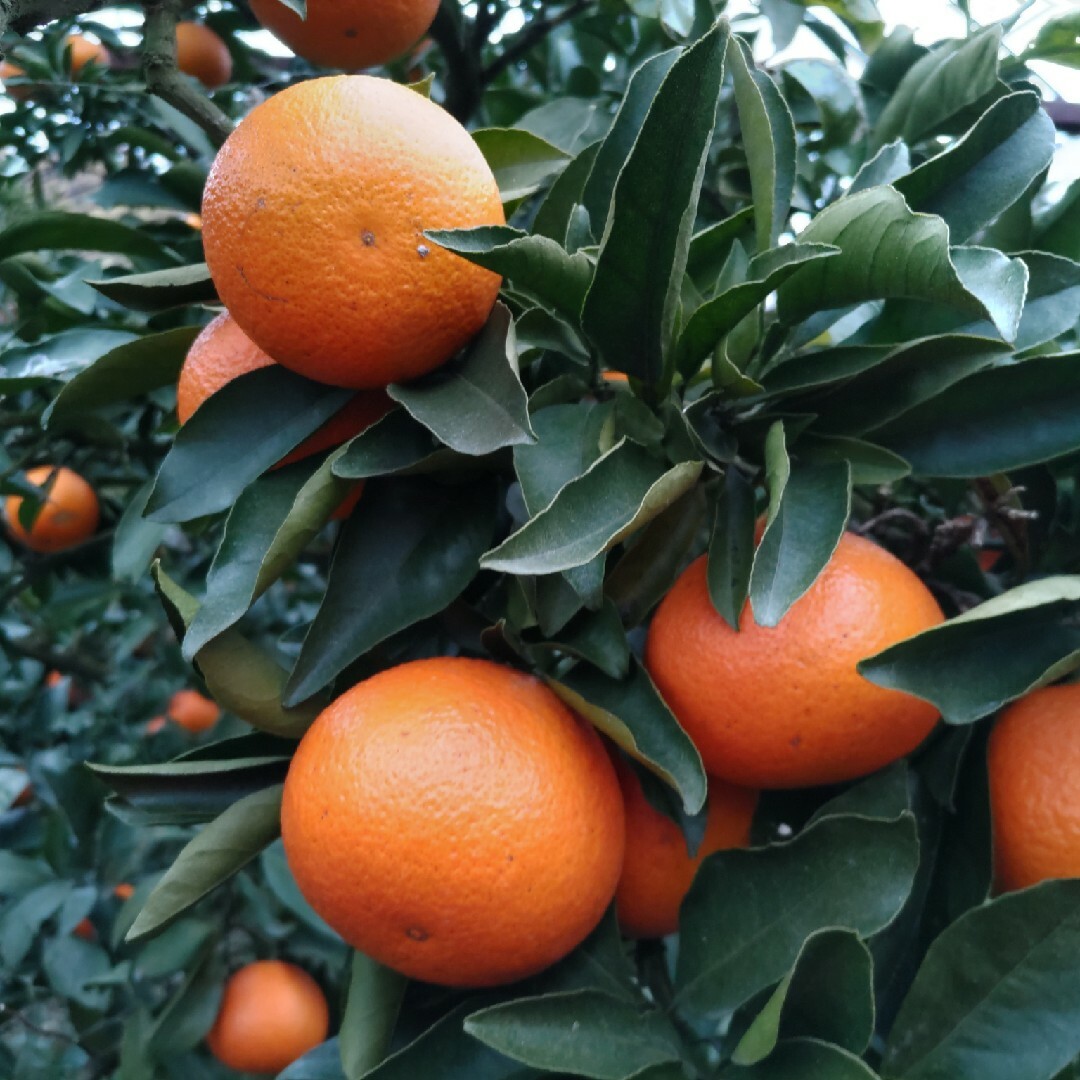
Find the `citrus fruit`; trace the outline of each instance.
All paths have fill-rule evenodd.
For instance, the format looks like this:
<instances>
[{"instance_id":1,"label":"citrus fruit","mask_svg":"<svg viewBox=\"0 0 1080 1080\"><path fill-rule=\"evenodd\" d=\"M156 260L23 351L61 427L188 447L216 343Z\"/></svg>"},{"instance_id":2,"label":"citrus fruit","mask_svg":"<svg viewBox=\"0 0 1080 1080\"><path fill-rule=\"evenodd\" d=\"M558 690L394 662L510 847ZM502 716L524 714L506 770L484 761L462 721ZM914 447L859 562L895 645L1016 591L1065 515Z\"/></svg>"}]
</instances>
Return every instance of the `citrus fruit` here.
<instances>
[{"instance_id":1,"label":"citrus fruit","mask_svg":"<svg viewBox=\"0 0 1080 1080\"><path fill-rule=\"evenodd\" d=\"M273 360L247 337L228 313L223 313L210 322L192 344L180 372L177 388L177 414L181 424L185 423L207 398L238 376L274 364ZM385 415L394 405L383 391L363 391L356 394L338 413L281 460L278 465L285 465L339 445L358 434Z\"/></svg>"},{"instance_id":2,"label":"citrus fruit","mask_svg":"<svg viewBox=\"0 0 1080 1080\"><path fill-rule=\"evenodd\" d=\"M25 478L33 486L44 489L44 500L29 531L18 520L23 498L17 495L8 496L4 505L4 516L11 536L28 548L39 553L56 553L75 547L90 537L96 531L99 521L99 504L93 489L82 477L68 468L45 465L27 471Z\"/></svg>"},{"instance_id":3,"label":"citrus fruit","mask_svg":"<svg viewBox=\"0 0 1080 1080\"><path fill-rule=\"evenodd\" d=\"M92 923L88 917L84 917L73 929L72 933L76 936L86 941L95 941L97 936L96 930Z\"/></svg>"},{"instance_id":4,"label":"citrus fruit","mask_svg":"<svg viewBox=\"0 0 1080 1080\"><path fill-rule=\"evenodd\" d=\"M260 23L299 56L316 65L353 71L391 61L406 52L429 28L438 10L438 0L383 0L376 4L366 0L308 0L306 18L302 19L279 0L251 0L251 10Z\"/></svg>"},{"instance_id":5,"label":"citrus fruit","mask_svg":"<svg viewBox=\"0 0 1080 1080\"><path fill-rule=\"evenodd\" d=\"M821 575L773 629L757 625L748 601L736 633L709 602L704 555L686 569L660 604L649 629L645 652L646 665L664 698L697 747L708 773L751 788L791 788L840 782L868 774L915 749L933 728L939 713L926 701L870 683L855 670L858 661L942 621L943 615L935 599L919 578L893 555L869 541L846 532Z\"/></svg>"},{"instance_id":6,"label":"citrus fruit","mask_svg":"<svg viewBox=\"0 0 1080 1080\"><path fill-rule=\"evenodd\" d=\"M195 690L183 689L173 694L166 709L167 717L189 732L199 733L207 730L215 725L219 719L221 710L218 705Z\"/></svg>"},{"instance_id":7,"label":"citrus fruit","mask_svg":"<svg viewBox=\"0 0 1080 1080\"><path fill-rule=\"evenodd\" d=\"M634 771L623 761L615 761L624 801L626 821L626 849L622 871L616 892L616 908L620 928L626 936L638 938L660 937L675 932L678 926L679 911L699 866L706 856L720 850L747 846L758 793L711 777L707 802L705 831L695 855L691 856L683 833L675 822L650 804Z\"/></svg>"},{"instance_id":8,"label":"citrus fruit","mask_svg":"<svg viewBox=\"0 0 1080 1080\"><path fill-rule=\"evenodd\" d=\"M414 978L454 986L486 987L516 980L545 968L573 949L596 925L613 896L623 858L624 818L617 779L599 736L539 680L485 660L435 658L404 663L358 684L331 704L302 738L286 778L282 812L282 831L287 859L300 889L316 911L352 945L386 965Z\"/></svg>"},{"instance_id":9,"label":"citrus fruit","mask_svg":"<svg viewBox=\"0 0 1080 1080\"><path fill-rule=\"evenodd\" d=\"M179 70L195 78L208 89L214 90L228 83L232 74L232 57L225 43L217 33L205 25L192 22L180 22L176 27L177 63Z\"/></svg>"},{"instance_id":10,"label":"citrus fruit","mask_svg":"<svg viewBox=\"0 0 1080 1080\"><path fill-rule=\"evenodd\" d=\"M495 177L467 131L443 109L405 87L365 75L306 80L259 104L235 129L215 159L205 190L202 211L205 255L220 297L241 328L278 363L320 382L366 389L415 378L447 361L483 327L497 296L501 278L437 246L423 232L504 223Z\"/></svg>"},{"instance_id":11,"label":"citrus fruit","mask_svg":"<svg viewBox=\"0 0 1080 1080\"><path fill-rule=\"evenodd\" d=\"M92 62L104 67L110 67L112 58L109 50L103 45L78 34L72 34L66 40L65 45L70 51L69 65L72 76L78 76L85 67Z\"/></svg>"},{"instance_id":12,"label":"citrus fruit","mask_svg":"<svg viewBox=\"0 0 1080 1080\"><path fill-rule=\"evenodd\" d=\"M329 1012L325 996L316 981L299 967L282 961L270 960L251 963L239 969L227 980L218 1014L206 1040L213 1055L227 1067L242 1072L276 1074L325 1040L329 1026Z\"/></svg>"},{"instance_id":13,"label":"citrus fruit","mask_svg":"<svg viewBox=\"0 0 1080 1080\"><path fill-rule=\"evenodd\" d=\"M144 731L145 736L151 736L160 732L165 726L167 722L167 717L159 715L150 719L146 724Z\"/></svg>"},{"instance_id":14,"label":"citrus fruit","mask_svg":"<svg viewBox=\"0 0 1080 1080\"><path fill-rule=\"evenodd\" d=\"M1080 683L1038 689L1006 708L994 726L988 745L988 764L996 885L1002 891L1024 888L1047 879L1080 877L1080 788L1076 785L1080 769Z\"/></svg>"},{"instance_id":15,"label":"citrus fruit","mask_svg":"<svg viewBox=\"0 0 1080 1080\"><path fill-rule=\"evenodd\" d=\"M4 60L0 65L0 85L9 98L15 101L24 101L32 98L32 88L27 85L8 85L9 80L16 79L23 79L27 76L25 70L19 66Z\"/></svg>"},{"instance_id":16,"label":"citrus fruit","mask_svg":"<svg viewBox=\"0 0 1080 1080\"><path fill-rule=\"evenodd\" d=\"M113 890L113 894L119 899L125 901L129 899L134 895L135 889L133 885L125 882L117 884Z\"/></svg>"}]
</instances>

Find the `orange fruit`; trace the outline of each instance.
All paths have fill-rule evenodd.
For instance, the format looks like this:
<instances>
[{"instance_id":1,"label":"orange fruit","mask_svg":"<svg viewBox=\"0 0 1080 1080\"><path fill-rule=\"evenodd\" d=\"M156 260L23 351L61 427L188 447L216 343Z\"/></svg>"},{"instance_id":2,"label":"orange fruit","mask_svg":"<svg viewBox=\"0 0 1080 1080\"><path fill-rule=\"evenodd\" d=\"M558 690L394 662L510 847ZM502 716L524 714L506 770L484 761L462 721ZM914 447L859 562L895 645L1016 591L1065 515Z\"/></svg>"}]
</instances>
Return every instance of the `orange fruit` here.
<instances>
[{"instance_id":1,"label":"orange fruit","mask_svg":"<svg viewBox=\"0 0 1080 1080\"><path fill-rule=\"evenodd\" d=\"M180 71L195 78L208 89L214 90L228 83L232 74L232 57L225 43L217 33L205 25L192 22L180 22L176 29L177 53L177 65Z\"/></svg>"},{"instance_id":2,"label":"orange fruit","mask_svg":"<svg viewBox=\"0 0 1080 1080\"><path fill-rule=\"evenodd\" d=\"M180 423L186 423L205 400L233 379L248 372L273 365L275 361L252 342L228 313L223 313L210 322L192 344L180 372L177 389L177 412ZM279 462L280 467L339 445L363 431L389 411L394 404L383 391L365 391L357 394L334 416Z\"/></svg>"},{"instance_id":3,"label":"orange fruit","mask_svg":"<svg viewBox=\"0 0 1080 1080\"><path fill-rule=\"evenodd\" d=\"M20 808L26 806L32 801L34 793L32 786L28 780L25 785L11 804L11 808Z\"/></svg>"},{"instance_id":4,"label":"orange fruit","mask_svg":"<svg viewBox=\"0 0 1080 1080\"><path fill-rule=\"evenodd\" d=\"M108 49L98 42L94 42L79 34L68 35L65 44L70 50L70 58L69 63L72 76L78 76L87 65L92 62L104 67L111 66L111 55Z\"/></svg>"},{"instance_id":5,"label":"orange fruit","mask_svg":"<svg viewBox=\"0 0 1080 1080\"><path fill-rule=\"evenodd\" d=\"M24 101L33 97L32 88L28 85L7 86L7 81L13 79L22 79L26 77L26 71L19 66L3 60L0 64L0 86L9 98L15 101Z\"/></svg>"},{"instance_id":6,"label":"orange fruit","mask_svg":"<svg viewBox=\"0 0 1080 1080\"><path fill-rule=\"evenodd\" d=\"M626 851L621 875L616 892L616 909L621 930L627 936L637 938L661 937L675 932L678 927L679 911L702 860L716 851L747 846L759 793L710 777L705 831L695 855L690 855L685 836L674 821L654 808L645 797L638 777L624 761L616 760L615 764L624 802L626 825Z\"/></svg>"},{"instance_id":7,"label":"orange fruit","mask_svg":"<svg viewBox=\"0 0 1080 1080\"><path fill-rule=\"evenodd\" d=\"M194 690L184 689L173 694L167 708L167 716L181 727L192 733L200 733L213 727L220 718L221 710L216 703Z\"/></svg>"},{"instance_id":8,"label":"orange fruit","mask_svg":"<svg viewBox=\"0 0 1080 1080\"><path fill-rule=\"evenodd\" d=\"M86 941L95 941L97 936L96 930L88 917L84 917L74 928L72 933Z\"/></svg>"},{"instance_id":9,"label":"orange fruit","mask_svg":"<svg viewBox=\"0 0 1080 1080\"><path fill-rule=\"evenodd\" d=\"M329 1012L325 996L313 978L298 966L281 961L272 960L251 963L239 969L227 980L218 1014L206 1040L211 1053L227 1067L240 1072L276 1074L326 1039L329 1026Z\"/></svg>"},{"instance_id":10,"label":"orange fruit","mask_svg":"<svg viewBox=\"0 0 1080 1080\"><path fill-rule=\"evenodd\" d=\"M55 553L75 547L90 537L96 531L99 521L99 504L93 489L82 477L68 468L45 465L27 471L26 479L31 485L45 489L45 500L39 511L29 532L19 522L19 510L24 499L17 495L8 496L4 505L4 515L8 529L12 537L33 551L41 553Z\"/></svg>"},{"instance_id":11,"label":"orange fruit","mask_svg":"<svg viewBox=\"0 0 1080 1080\"><path fill-rule=\"evenodd\" d=\"M736 633L712 607L706 583L706 557L701 557L682 574L658 608L647 635L645 664L669 706L698 748L708 773L751 788L789 788L836 783L868 774L916 749L938 720L938 711L926 701L870 683L855 670L858 661L942 621L943 615L935 599L919 578L893 555L865 539L846 532L820 577L774 628L759 627L747 602Z\"/></svg>"},{"instance_id":12,"label":"orange fruit","mask_svg":"<svg viewBox=\"0 0 1080 1080\"><path fill-rule=\"evenodd\" d=\"M317 912L355 948L410 977L453 986L484 987L513 981L542 970L569 952L594 928L613 896L622 863L625 838L622 802L614 770L598 735L537 679L484 660L445 657L407 662L359 683L324 710L300 742L285 783L281 822L286 856L299 887Z\"/></svg>"},{"instance_id":13,"label":"orange fruit","mask_svg":"<svg viewBox=\"0 0 1080 1080\"><path fill-rule=\"evenodd\" d=\"M134 886L129 883L120 883L115 886L112 893L118 898L125 901L131 898L135 891Z\"/></svg>"},{"instance_id":14,"label":"orange fruit","mask_svg":"<svg viewBox=\"0 0 1080 1080\"><path fill-rule=\"evenodd\" d=\"M605 371L601 373L602 380L612 383L618 382L623 383L628 383L629 378L625 373L618 371Z\"/></svg>"},{"instance_id":15,"label":"orange fruit","mask_svg":"<svg viewBox=\"0 0 1080 1080\"><path fill-rule=\"evenodd\" d=\"M147 736L151 736L156 734L164 728L168 719L164 716L157 716L148 721L143 732Z\"/></svg>"},{"instance_id":16,"label":"orange fruit","mask_svg":"<svg viewBox=\"0 0 1080 1080\"><path fill-rule=\"evenodd\" d=\"M197 231L201 231L202 227L202 222L201 215L193 213L187 213L182 216L181 220L190 228Z\"/></svg>"},{"instance_id":17,"label":"orange fruit","mask_svg":"<svg viewBox=\"0 0 1080 1080\"><path fill-rule=\"evenodd\" d=\"M242 329L278 363L320 382L366 389L415 378L447 361L482 328L498 295L500 276L469 263L424 237L425 230L502 224L505 220L494 175L467 131L443 109L406 87L368 76L341 76L300 82L259 105L240 122L215 159L205 190L202 211L205 255L219 296Z\"/></svg>"},{"instance_id":18,"label":"orange fruit","mask_svg":"<svg viewBox=\"0 0 1080 1080\"><path fill-rule=\"evenodd\" d=\"M404 54L429 29L438 9L438 0L382 0L378 4L367 0L308 0L306 18L302 19L279 0L250 0L251 10L260 23L299 56L316 65L353 71L386 63Z\"/></svg>"},{"instance_id":19,"label":"orange fruit","mask_svg":"<svg viewBox=\"0 0 1080 1080\"><path fill-rule=\"evenodd\" d=\"M1076 785L1080 769L1080 684L1075 683L1038 689L1006 708L996 723L988 744L988 765L996 886L1001 891L1018 890L1048 879L1080 877L1080 788Z\"/></svg>"},{"instance_id":20,"label":"orange fruit","mask_svg":"<svg viewBox=\"0 0 1080 1080\"><path fill-rule=\"evenodd\" d=\"M47 688L52 688L62 683L65 677L58 670L52 670L47 673L44 681Z\"/></svg>"}]
</instances>

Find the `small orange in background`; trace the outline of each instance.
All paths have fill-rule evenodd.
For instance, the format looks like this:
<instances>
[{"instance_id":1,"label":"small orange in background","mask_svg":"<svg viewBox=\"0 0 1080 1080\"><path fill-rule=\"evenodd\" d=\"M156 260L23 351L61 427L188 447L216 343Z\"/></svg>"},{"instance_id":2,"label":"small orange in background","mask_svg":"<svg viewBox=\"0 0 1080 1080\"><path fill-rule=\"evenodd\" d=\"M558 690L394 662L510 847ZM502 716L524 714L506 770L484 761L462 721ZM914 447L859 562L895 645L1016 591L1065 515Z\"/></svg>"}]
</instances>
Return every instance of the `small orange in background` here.
<instances>
[{"instance_id":1,"label":"small orange in background","mask_svg":"<svg viewBox=\"0 0 1080 1080\"><path fill-rule=\"evenodd\" d=\"M695 855L690 855L685 836L674 821L654 808L647 799L637 776L628 764L616 758L615 765L623 797L626 817L626 852L616 895L616 909L621 931L628 937L641 938L661 937L675 932L678 927L679 911L699 867L705 857L717 851L747 846L759 793L710 777L705 831Z\"/></svg>"},{"instance_id":2,"label":"small orange in background","mask_svg":"<svg viewBox=\"0 0 1080 1080\"><path fill-rule=\"evenodd\" d=\"M0 64L0 86L9 98L15 101L27 101L33 96L31 85L18 85L12 86L8 85L9 80L16 79L22 79L26 77L26 71L18 65L3 60Z\"/></svg>"},{"instance_id":3,"label":"small orange in background","mask_svg":"<svg viewBox=\"0 0 1080 1080\"><path fill-rule=\"evenodd\" d=\"M276 1074L325 1040L329 1029L329 1012L325 996L316 981L302 969L290 963L273 960L251 963L236 971L227 981L218 1015L206 1039L211 1052L225 1066L240 1072Z\"/></svg>"},{"instance_id":4,"label":"small orange in background","mask_svg":"<svg viewBox=\"0 0 1080 1080\"><path fill-rule=\"evenodd\" d=\"M29 804L33 800L34 792L32 785L28 781L20 792L11 804L12 808L20 808Z\"/></svg>"},{"instance_id":5,"label":"small orange in background","mask_svg":"<svg viewBox=\"0 0 1080 1080\"><path fill-rule=\"evenodd\" d=\"M45 489L45 499L29 532L19 522L19 511L23 501L22 496L12 495L5 500L4 515L7 527L12 537L31 550L40 553L55 553L75 547L93 535L99 524L99 506L97 497L89 484L80 476L68 468L46 465L27 470L26 479L31 485Z\"/></svg>"},{"instance_id":6,"label":"small orange in background","mask_svg":"<svg viewBox=\"0 0 1080 1080\"><path fill-rule=\"evenodd\" d=\"M194 213L185 213L181 219L185 225L194 230L198 231L202 231L202 220L201 215Z\"/></svg>"},{"instance_id":7,"label":"small orange in background","mask_svg":"<svg viewBox=\"0 0 1080 1080\"><path fill-rule=\"evenodd\" d=\"M177 65L180 71L195 78L210 90L215 90L228 83L231 77L233 65L231 55L224 41L214 30L202 24L191 22L180 22L176 29L177 51Z\"/></svg>"},{"instance_id":8,"label":"small orange in background","mask_svg":"<svg viewBox=\"0 0 1080 1080\"><path fill-rule=\"evenodd\" d=\"M238 376L273 365L275 361L251 340L228 313L222 313L207 325L193 343L181 368L177 388L177 415L181 424L186 423L204 401ZM279 467L337 446L352 438L383 417L394 405L383 390L358 392L321 427L281 460Z\"/></svg>"},{"instance_id":9,"label":"small orange in background","mask_svg":"<svg viewBox=\"0 0 1080 1080\"><path fill-rule=\"evenodd\" d=\"M93 62L103 67L110 67L112 62L111 54L105 46L97 42L92 41L80 34L72 34L66 39L65 46L70 49L70 69L72 76L78 76L87 65Z\"/></svg>"},{"instance_id":10,"label":"small orange in background","mask_svg":"<svg viewBox=\"0 0 1080 1080\"><path fill-rule=\"evenodd\" d=\"M167 718L164 716L157 716L147 722L144 731L145 736L152 736L160 732L167 725Z\"/></svg>"},{"instance_id":11,"label":"small orange in background","mask_svg":"<svg viewBox=\"0 0 1080 1080\"><path fill-rule=\"evenodd\" d=\"M125 882L116 885L113 890L113 895L124 901L129 900L136 890L133 885Z\"/></svg>"},{"instance_id":12,"label":"small orange in background","mask_svg":"<svg viewBox=\"0 0 1080 1080\"><path fill-rule=\"evenodd\" d=\"M324 710L302 738L286 778L281 819L286 859L305 898L350 944L389 967L426 981L461 987L494 986L534 974L565 956L594 928L613 898L623 860L625 829L622 799L611 762L597 733L536 678L485 660L443 657L403 663L359 683Z\"/></svg>"},{"instance_id":13,"label":"small orange in background","mask_svg":"<svg viewBox=\"0 0 1080 1080\"><path fill-rule=\"evenodd\" d=\"M445 110L410 89L384 79L360 75L313 79L295 84L258 105L238 124L216 157L205 188L202 209L205 257L221 300L246 334L277 362L316 381L363 390L414 379L447 362L483 328L497 298L501 277L438 246L424 235L426 231L504 224L505 218L495 177L470 134Z\"/></svg>"},{"instance_id":14,"label":"small orange in background","mask_svg":"<svg viewBox=\"0 0 1080 1080\"><path fill-rule=\"evenodd\" d=\"M91 942L95 941L97 937L97 931L88 917L84 917L74 928L72 932L74 935L84 940Z\"/></svg>"},{"instance_id":15,"label":"small orange in background","mask_svg":"<svg viewBox=\"0 0 1080 1080\"><path fill-rule=\"evenodd\" d=\"M623 372L610 370L601 373L603 380L610 383L629 383L629 376Z\"/></svg>"},{"instance_id":16,"label":"small orange in background","mask_svg":"<svg viewBox=\"0 0 1080 1080\"><path fill-rule=\"evenodd\" d=\"M295 53L313 64L352 71L386 63L404 54L428 30L438 10L438 0L380 0L379 4L366 0L308 0L304 20L279 0L251 0L250 7L257 20Z\"/></svg>"},{"instance_id":17,"label":"small orange in background","mask_svg":"<svg viewBox=\"0 0 1080 1080\"><path fill-rule=\"evenodd\" d=\"M167 717L190 733L201 733L213 727L219 720L221 713L220 707L213 701L193 689L184 689L173 694L167 708Z\"/></svg>"},{"instance_id":18,"label":"small orange in background","mask_svg":"<svg viewBox=\"0 0 1080 1080\"><path fill-rule=\"evenodd\" d=\"M988 769L993 835L996 886L1001 892L1022 889L1048 879L1080 877L1080 684L1074 683L1038 689L1006 708L996 722L988 744Z\"/></svg>"},{"instance_id":19,"label":"small orange in background","mask_svg":"<svg viewBox=\"0 0 1080 1080\"><path fill-rule=\"evenodd\" d=\"M861 660L943 621L941 609L923 582L892 554L866 539L845 532L822 574L773 629L757 625L748 601L736 633L713 608L707 588L705 556L688 566L662 601L650 625L645 650L645 663L666 702L699 750L708 773L750 788L794 788L836 783L866 775L913 751L929 734L940 715L934 706L919 698L873 684L858 673L855 665Z\"/></svg>"}]
</instances>

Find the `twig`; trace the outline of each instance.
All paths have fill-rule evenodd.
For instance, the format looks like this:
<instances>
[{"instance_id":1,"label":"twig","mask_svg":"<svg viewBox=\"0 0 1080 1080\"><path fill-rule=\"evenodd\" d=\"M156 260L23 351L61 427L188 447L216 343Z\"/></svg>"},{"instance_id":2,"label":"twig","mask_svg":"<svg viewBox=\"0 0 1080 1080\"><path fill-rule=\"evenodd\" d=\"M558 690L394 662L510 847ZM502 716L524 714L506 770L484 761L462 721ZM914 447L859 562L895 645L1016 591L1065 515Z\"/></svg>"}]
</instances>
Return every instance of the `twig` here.
<instances>
[{"instance_id":1,"label":"twig","mask_svg":"<svg viewBox=\"0 0 1080 1080\"><path fill-rule=\"evenodd\" d=\"M143 51L143 69L148 90L160 97L198 125L219 148L233 130L233 123L218 107L179 72L177 64L176 28L185 5L184 0L158 0L147 4Z\"/></svg>"},{"instance_id":2,"label":"twig","mask_svg":"<svg viewBox=\"0 0 1080 1080\"><path fill-rule=\"evenodd\" d=\"M463 124L468 121L480 103L482 87L478 70L473 52L465 46L459 22L460 15L451 8L458 8L457 0L442 0L429 34L439 46L447 65L446 90L443 105L446 110Z\"/></svg>"},{"instance_id":3,"label":"twig","mask_svg":"<svg viewBox=\"0 0 1080 1080\"><path fill-rule=\"evenodd\" d=\"M498 75L521 59L550 33L594 5L597 0L577 0L557 14L534 21L514 39L513 44L505 50L481 72L481 83L486 85L493 81Z\"/></svg>"},{"instance_id":4,"label":"twig","mask_svg":"<svg viewBox=\"0 0 1080 1080\"><path fill-rule=\"evenodd\" d=\"M95 10L102 6L105 0L0 0L0 40L9 31L19 34L59 18L69 18ZM0 56L4 55L0 46Z\"/></svg>"}]
</instances>

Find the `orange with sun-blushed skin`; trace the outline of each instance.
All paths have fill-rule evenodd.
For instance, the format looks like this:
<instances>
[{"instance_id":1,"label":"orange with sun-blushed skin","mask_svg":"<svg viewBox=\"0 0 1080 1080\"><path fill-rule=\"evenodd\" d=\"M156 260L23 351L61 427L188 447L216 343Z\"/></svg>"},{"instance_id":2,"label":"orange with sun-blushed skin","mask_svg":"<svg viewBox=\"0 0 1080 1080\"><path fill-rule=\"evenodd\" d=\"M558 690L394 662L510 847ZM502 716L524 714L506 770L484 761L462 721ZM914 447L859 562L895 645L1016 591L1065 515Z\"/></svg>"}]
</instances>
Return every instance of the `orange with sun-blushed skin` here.
<instances>
[{"instance_id":1,"label":"orange with sun-blushed skin","mask_svg":"<svg viewBox=\"0 0 1080 1080\"><path fill-rule=\"evenodd\" d=\"M445 657L409 662L375 675L343 694L319 716L300 742L285 782L281 827L287 860L301 891L319 914L352 945L382 963L409 976L450 986L483 987L515 981L542 970L574 949L596 925L613 897L623 860L625 825L618 780L599 736L538 679L484 660Z\"/></svg>"},{"instance_id":2,"label":"orange with sun-blushed skin","mask_svg":"<svg viewBox=\"0 0 1080 1080\"><path fill-rule=\"evenodd\" d=\"M750 788L794 788L841 782L868 774L913 751L931 731L940 715L932 704L907 694L877 686L857 673L857 662L943 621L943 614L932 594L912 571L882 547L846 532L822 574L773 629L755 623L749 602L744 606L738 633L714 610L708 594L705 556L690 564L661 603L649 629L645 652L646 665L662 695L699 750L708 773Z\"/></svg>"},{"instance_id":3,"label":"orange with sun-blushed skin","mask_svg":"<svg viewBox=\"0 0 1080 1080\"><path fill-rule=\"evenodd\" d=\"M10 535L30 550L40 553L57 553L74 547L91 537L98 527L100 515L98 499L92 487L78 474L68 468L45 465L26 471L25 478L33 486L46 489L45 500L28 532L19 521L19 511L23 501L22 496L12 495L7 497L4 504L4 517Z\"/></svg>"},{"instance_id":4,"label":"orange with sun-blushed skin","mask_svg":"<svg viewBox=\"0 0 1080 1080\"><path fill-rule=\"evenodd\" d=\"M404 54L428 30L438 10L438 0L378 0L308 0L305 19L277 0L250 0L251 10L260 23L299 56L316 65L353 71L389 62Z\"/></svg>"},{"instance_id":5,"label":"orange with sun-blushed skin","mask_svg":"<svg viewBox=\"0 0 1080 1080\"><path fill-rule=\"evenodd\" d=\"M690 855L685 836L674 821L654 808L645 797L638 777L625 762L616 759L615 764L624 800L627 840L623 867L616 893L616 907L619 924L624 935L636 938L661 937L677 931L680 908L701 863L707 856L717 851L747 846L759 793L710 777L704 834L694 856Z\"/></svg>"},{"instance_id":6,"label":"orange with sun-blushed skin","mask_svg":"<svg viewBox=\"0 0 1080 1080\"><path fill-rule=\"evenodd\" d=\"M996 886L1001 892L1022 889L1048 879L1080 877L1080 684L1074 683L1038 689L1004 709L991 734L988 747L988 768Z\"/></svg>"},{"instance_id":7,"label":"orange with sun-blushed skin","mask_svg":"<svg viewBox=\"0 0 1080 1080\"><path fill-rule=\"evenodd\" d=\"M232 74L232 57L225 43L217 33L207 26L192 22L180 22L176 27L177 63L179 70L195 78L211 91L228 83Z\"/></svg>"},{"instance_id":8,"label":"orange with sun-blushed skin","mask_svg":"<svg viewBox=\"0 0 1080 1080\"><path fill-rule=\"evenodd\" d=\"M445 363L483 327L496 300L501 278L449 252L425 237L425 231L503 224L505 220L495 178L469 133L443 109L405 87L369 76L341 76L300 82L259 105L240 122L215 159L205 190L202 209L204 249L211 275L223 303L250 339L282 365L320 382L362 389L413 379Z\"/></svg>"},{"instance_id":9,"label":"orange with sun-blushed skin","mask_svg":"<svg viewBox=\"0 0 1080 1080\"><path fill-rule=\"evenodd\" d=\"M183 689L173 694L168 704L167 717L190 733L200 733L214 727L220 718L221 712L220 708L215 702L196 691L191 689Z\"/></svg>"},{"instance_id":10,"label":"orange with sun-blushed skin","mask_svg":"<svg viewBox=\"0 0 1080 1080\"><path fill-rule=\"evenodd\" d=\"M274 360L256 345L241 329L228 313L221 313L205 327L190 348L180 372L177 387L177 415L181 424L186 423L204 401L236 377L274 364ZM394 406L383 390L359 392L321 427L281 460L277 468L337 446L355 436L380 419Z\"/></svg>"},{"instance_id":11,"label":"orange with sun-blushed skin","mask_svg":"<svg viewBox=\"0 0 1080 1080\"><path fill-rule=\"evenodd\" d=\"M89 63L93 62L103 67L111 67L112 59L111 53L104 45L94 42L79 34L72 34L66 40L66 44L70 49L70 69L72 76L78 76Z\"/></svg>"},{"instance_id":12,"label":"orange with sun-blushed skin","mask_svg":"<svg viewBox=\"0 0 1080 1080\"><path fill-rule=\"evenodd\" d=\"M329 1012L325 996L313 978L296 965L276 960L267 960L249 964L239 969L227 980L217 1018L206 1038L211 1053L226 1066L240 1072L276 1074L325 1040L329 1029Z\"/></svg>"}]
</instances>

